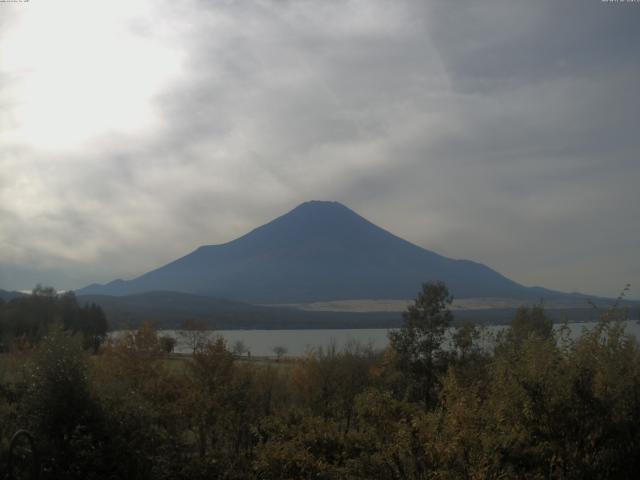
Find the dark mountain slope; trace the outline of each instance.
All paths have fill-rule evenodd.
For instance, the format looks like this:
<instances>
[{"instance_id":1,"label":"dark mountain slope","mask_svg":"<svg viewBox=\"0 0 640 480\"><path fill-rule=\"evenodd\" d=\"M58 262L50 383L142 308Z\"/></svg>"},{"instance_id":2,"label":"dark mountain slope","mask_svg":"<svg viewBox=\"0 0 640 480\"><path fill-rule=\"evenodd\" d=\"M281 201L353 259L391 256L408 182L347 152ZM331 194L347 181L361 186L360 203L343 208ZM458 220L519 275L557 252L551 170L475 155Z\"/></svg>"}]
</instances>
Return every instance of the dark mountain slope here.
<instances>
[{"instance_id":1,"label":"dark mountain slope","mask_svg":"<svg viewBox=\"0 0 640 480\"><path fill-rule=\"evenodd\" d=\"M82 295L77 298L81 304L94 303L100 306L107 316L111 330L127 329L138 326L146 321L152 321L157 327L178 329L187 320L195 320L215 329L305 329L394 328L399 327L402 322L401 312L359 312L305 311L292 308L260 306L179 292L162 292L158 291L124 296L92 295ZM515 311L514 307L496 309L458 310L454 312L456 322L472 321L477 323L494 324L510 323ZM591 308L550 308L545 311L555 321L588 321L597 319L598 312Z\"/></svg>"},{"instance_id":2,"label":"dark mountain slope","mask_svg":"<svg viewBox=\"0 0 640 480\"><path fill-rule=\"evenodd\" d=\"M258 306L215 298L184 293L158 291L124 296L92 295L82 295L77 298L82 303L95 303L105 311L112 330L124 329L138 326L148 320L162 328L179 328L187 320L196 320L216 329L298 329L321 328L387 328L400 326L402 316L397 312L370 312L364 313L342 312L308 312L291 308Z\"/></svg>"},{"instance_id":3,"label":"dark mountain slope","mask_svg":"<svg viewBox=\"0 0 640 480\"><path fill-rule=\"evenodd\" d=\"M0 289L0 298L4 301L9 301L13 299L18 298L26 297L27 295L23 293L15 291L8 291Z\"/></svg>"},{"instance_id":4,"label":"dark mountain slope","mask_svg":"<svg viewBox=\"0 0 640 480\"><path fill-rule=\"evenodd\" d=\"M257 303L278 303L367 298L413 298L423 282L429 280L441 280L447 283L456 297L504 297L536 299L561 295L544 289L523 287L484 265L472 261L450 259L410 243L376 226L339 203L313 201L302 204L290 212L229 243L201 247L184 257L129 281L118 280L103 286L93 284L77 292L83 294L124 295L157 290L186 292Z\"/></svg>"}]
</instances>

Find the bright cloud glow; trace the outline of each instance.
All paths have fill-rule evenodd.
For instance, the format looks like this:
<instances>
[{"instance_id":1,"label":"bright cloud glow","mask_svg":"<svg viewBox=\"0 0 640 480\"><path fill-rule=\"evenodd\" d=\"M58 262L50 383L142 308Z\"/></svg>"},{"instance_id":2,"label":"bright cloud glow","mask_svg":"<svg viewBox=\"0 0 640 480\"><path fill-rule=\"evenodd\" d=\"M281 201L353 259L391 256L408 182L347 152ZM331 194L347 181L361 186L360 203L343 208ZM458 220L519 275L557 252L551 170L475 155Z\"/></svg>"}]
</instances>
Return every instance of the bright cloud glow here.
<instances>
[{"instance_id":1,"label":"bright cloud glow","mask_svg":"<svg viewBox=\"0 0 640 480\"><path fill-rule=\"evenodd\" d=\"M151 100L181 72L182 53L161 37L167 32L145 31L144 26L153 16L152 2L140 1L91 2L80 0L56 0L25 6L18 13L16 22L3 37L0 46L0 69L9 74L13 111L9 128L3 128L3 140L24 144L43 150L76 148L103 134L122 132L133 134L156 128L158 119Z\"/></svg>"}]
</instances>

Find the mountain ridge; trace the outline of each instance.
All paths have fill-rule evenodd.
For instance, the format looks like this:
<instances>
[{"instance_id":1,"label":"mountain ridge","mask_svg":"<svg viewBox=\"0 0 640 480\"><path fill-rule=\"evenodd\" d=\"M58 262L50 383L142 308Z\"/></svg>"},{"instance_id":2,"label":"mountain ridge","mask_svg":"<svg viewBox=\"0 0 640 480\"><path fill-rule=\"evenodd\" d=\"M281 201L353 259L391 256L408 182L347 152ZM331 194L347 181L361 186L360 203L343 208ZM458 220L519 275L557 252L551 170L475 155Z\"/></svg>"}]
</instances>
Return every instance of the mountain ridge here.
<instances>
[{"instance_id":1,"label":"mountain ridge","mask_svg":"<svg viewBox=\"0 0 640 480\"><path fill-rule=\"evenodd\" d=\"M0 289L0 299L4 301L9 301L18 298L26 297L28 295L26 294L21 292L15 291L10 291L2 289Z\"/></svg>"},{"instance_id":2,"label":"mountain ridge","mask_svg":"<svg viewBox=\"0 0 640 480\"><path fill-rule=\"evenodd\" d=\"M218 330L252 329L256 330L287 329L338 329L369 328L398 328L402 323L401 308L388 310L310 310L284 305L255 305L211 297L171 291L153 291L144 293L120 296L96 295L78 295L78 301L84 305L93 303L99 305L108 317L111 331L135 328L145 322L151 321L159 328L180 329L188 319ZM506 324L512 319L515 310L512 305L504 305L489 309L480 307L456 309L454 304L455 321L459 324L470 321L482 324ZM592 321L597 319L598 312L586 304L581 307L577 306L565 308L551 306L546 308L547 315L554 321Z\"/></svg>"},{"instance_id":3,"label":"mountain ridge","mask_svg":"<svg viewBox=\"0 0 640 480\"><path fill-rule=\"evenodd\" d=\"M252 303L281 303L372 298L405 299L414 297L422 282L430 280L444 280L455 297L504 297L536 300L549 297L570 295L538 287L525 287L483 264L470 260L448 258L407 241L377 226L340 203L314 200L299 205L290 211L232 241L216 245L202 245L186 255L128 281L119 279L104 285L94 284L78 290L77 294L127 295L157 290L167 290L211 296Z\"/></svg>"}]
</instances>

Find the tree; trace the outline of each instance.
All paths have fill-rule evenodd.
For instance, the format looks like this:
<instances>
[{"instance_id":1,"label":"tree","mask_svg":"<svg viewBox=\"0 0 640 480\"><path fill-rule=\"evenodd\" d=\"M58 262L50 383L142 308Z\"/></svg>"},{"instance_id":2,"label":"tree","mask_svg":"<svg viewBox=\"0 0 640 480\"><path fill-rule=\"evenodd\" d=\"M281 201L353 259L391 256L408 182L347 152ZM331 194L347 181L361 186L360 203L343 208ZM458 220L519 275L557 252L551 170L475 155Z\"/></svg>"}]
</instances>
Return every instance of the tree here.
<instances>
[{"instance_id":1,"label":"tree","mask_svg":"<svg viewBox=\"0 0 640 480\"><path fill-rule=\"evenodd\" d=\"M177 343L177 340L173 337L166 335L162 336L160 336L158 340L163 351L167 353L172 353L174 350Z\"/></svg>"},{"instance_id":2,"label":"tree","mask_svg":"<svg viewBox=\"0 0 640 480\"><path fill-rule=\"evenodd\" d=\"M90 441L91 436L99 433L101 429L99 411L90 391L90 384L87 375L87 364L80 338L64 331L60 325L54 324L49 332L40 342L32 365L29 372L28 386L22 407L24 416L48 454L45 461L46 467L54 472L53 478L77 478L73 476L63 476L71 467L79 469L79 456L83 454L76 446L80 443Z\"/></svg>"},{"instance_id":3,"label":"tree","mask_svg":"<svg viewBox=\"0 0 640 480\"><path fill-rule=\"evenodd\" d=\"M290 374L291 380L297 394L297 398L310 409L313 414L321 417L326 420L333 419L342 431L346 434L351 430L355 414L355 398L372 384L372 370L376 366L378 359L371 347L366 347L354 341L350 341L341 352L337 350L335 342L331 342L325 349L321 347L308 351L305 356L297 360Z\"/></svg>"},{"instance_id":4,"label":"tree","mask_svg":"<svg viewBox=\"0 0 640 480\"><path fill-rule=\"evenodd\" d=\"M507 334L507 338L519 344L532 334L542 339L549 339L553 334L553 322L546 316L543 305L539 304L531 307L521 306L517 310Z\"/></svg>"},{"instance_id":5,"label":"tree","mask_svg":"<svg viewBox=\"0 0 640 480\"><path fill-rule=\"evenodd\" d=\"M237 340L234 344L232 350L234 355L239 356L241 356L248 351L248 349L245 343L241 340Z\"/></svg>"},{"instance_id":6,"label":"tree","mask_svg":"<svg viewBox=\"0 0 640 480\"><path fill-rule=\"evenodd\" d=\"M481 333L477 326L470 322L465 322L465 323L457 327L452 336L453 344L461 361L463 361L478 349L476 344L479 338Z\"/></svg>"},{"instance_id":7,"label":"tree","mask_svg":"<svg viewBox=\"0 0 640 480\"><path fill-rule=\"evenodd\" d=\"M194 320L187 320L182 323L179 334L191 349L194 354L198 349L203 347L207 343L208 337L207 325L202 322Z\"/></svg>"},{"instance_id":8,"label":"tree","mask_svg":"<svg viewBox=\"0 0 640 480\"><path fill-rule=\"evenodd\" d=\"M279 345L278 346L274 346L272 349L273 353L277 356L277 361L280 361L281 357L287 353L287 351L286 347Z\"/></svg>"},{"instance_id":9,"label":"tree","mask_svg":"<svg viewBox=\"0 0 640 480\"><path fill-rule=\"evenodd\" d=\"M108 323L105 315L102 309L94 303L92 303L84 307L83 312L85 317L84 324L81 328L84 334L85 340L85 347L91 348L95 354L96 353L105 340L107 335L108 327Z\"/></svg>"},{"instance_id":10,"label":"tree","mask_svg":"<svg viewBox=\"0 0 640 480\"><path fill-rule=\"evenodd\" d=\"M13 299L0 309L0 330L6 340L18 339L33 344L37 343L48 331L51 325L59 323L63 329L73 334L82 333L84 348L96 351L105 339L108 328L107 319L102 309L97 304L92 304L81 306L73 292L57 293L55 289L38 285L33 290L31 295Z\"/></svg>"},{"instance_id":11,"label":"tree","mask_svg":"<svg viewBox=\"0 0 640 480\"><path fill-rule=\"evenodd\" d=\"M424 402L425 408L429 407L436 398L434 389L436 385L438 372L443 370L444 353L441 347L446 331L451 322L453 317L448 307L454 301L446 285L442 282L428 282L423 284L421 292L403 315L404 323L401 329L389 332L390 347L396 352L395 360L397 368L407 376L408 382L406 393L410 400Z\"/></svg>"},{"instance_id":12,"label":"tree","mask_svg":"<svg viewBox=\"0 0 640 480\"><path fill-rule=\"evenodd\" d=\"M226 343L222 337L218 337L212 342L206 343L195 350L190 368L194 381L190 394L192 398L192 410L196 417L196 432L198 439L198 449L200 458L205 456L209 445L216 437L215 426L224 414L225 400L229 392L229 387L233 379L233 354L227 348Z\"/></svg>"}]
</instances>

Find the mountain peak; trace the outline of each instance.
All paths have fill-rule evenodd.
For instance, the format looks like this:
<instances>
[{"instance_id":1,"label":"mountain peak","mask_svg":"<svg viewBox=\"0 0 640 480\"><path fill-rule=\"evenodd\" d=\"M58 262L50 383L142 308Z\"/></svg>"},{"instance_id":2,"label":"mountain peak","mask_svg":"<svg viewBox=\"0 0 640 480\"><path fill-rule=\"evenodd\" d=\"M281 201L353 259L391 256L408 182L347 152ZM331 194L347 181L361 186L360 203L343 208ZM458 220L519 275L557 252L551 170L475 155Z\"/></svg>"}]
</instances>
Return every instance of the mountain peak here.
<instances>
[{"instance_id":1,"label":"mountain peak","mask_svg":"<svg viewBox=\"0 0 640 480\"><path fill-rule=\"evenodd\" d=\"M312 200L299 205L287 213L262 226L255 229L237 240L241 243L251 242L254 246L259 244L263 246L276 244L289 248L295 245L312 239L316 242L323 239L328 241L347 237L360 238L365 242L367 237L383 234L389 234L339 202Z\"/></svg>"},{"instance_id":2,"label":"mountain peak","mask_svg":"<svg viewBox=\"0 0 640 480\"><path fill-rule=\"evenodd\" d=\"M348 208L339 202L335 201L325 200L310 200L302 203L293 209L295 210L304 209L328 209L332 208L337 209L345 209L349 210Z\"/></svg>"},{"instance_id":3,"label":"mountain peak","mask_svg":"<svg viewBox=\"0 0 640 480\"><path fill-rule=\"evenodd\" d=\"M339 202L314 200L301 204L285 214L228 243L201 247L187 255L130 281L117 281L100 288L87 288L83 293L127 294L157 290L185 292L258 303L283 303L348 299L411 298L424 281L439 280L447 282L453 294L459 297L505 297L531 295L530 291L483 265L474 262L449 259L410 243L377 226Z\"/></svg>"},{"instance_id":4,"label":"mountain peak","mask_svg":"<svg viewBox=\"0 0 640 480\"><path fill-rule=\"evenodd\" d=\"M355 212L344 205L336 201L312 200L302 203L283 216L303 214L304 215L339 215L347 213L358 216Z\"/></svg>"}]
</instances>

